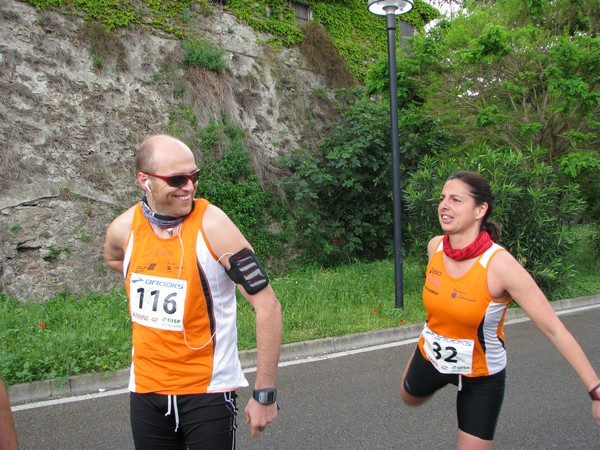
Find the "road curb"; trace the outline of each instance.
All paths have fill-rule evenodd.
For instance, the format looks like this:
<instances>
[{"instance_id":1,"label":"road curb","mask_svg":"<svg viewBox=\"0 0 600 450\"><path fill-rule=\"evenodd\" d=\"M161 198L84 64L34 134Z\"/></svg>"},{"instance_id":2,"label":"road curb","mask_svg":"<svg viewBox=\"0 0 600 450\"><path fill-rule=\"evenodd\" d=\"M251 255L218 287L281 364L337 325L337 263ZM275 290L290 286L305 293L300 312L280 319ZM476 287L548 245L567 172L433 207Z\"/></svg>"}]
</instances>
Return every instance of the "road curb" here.
<instances>
[{"instance_id":1,"label":"road curb","mask_svg":"<svg viewBox=\"0 0 600 450\"><path fill-rule=\"evenodd\" d=\"M127 388L129 379L129 367L115 372L90 374L74 376L67 379L49 380L13 385L8 388L11 405L15 406L33 402L44 401L79 395L96 393ZM319 339L282 345L280 363L309 358L320 358L328 354L336 353L385 344L416 338L422 330L422 324L418 324L335 337ZM600 307L600 294L552 302L550 303L557 312L565 312L582 308ZM256 350L240 351L240 358L243 370L250 370L256 366ZM526 314L519 308L510 308L507 313L506 324L527 318Z\"/></svg>"}]
</instances>

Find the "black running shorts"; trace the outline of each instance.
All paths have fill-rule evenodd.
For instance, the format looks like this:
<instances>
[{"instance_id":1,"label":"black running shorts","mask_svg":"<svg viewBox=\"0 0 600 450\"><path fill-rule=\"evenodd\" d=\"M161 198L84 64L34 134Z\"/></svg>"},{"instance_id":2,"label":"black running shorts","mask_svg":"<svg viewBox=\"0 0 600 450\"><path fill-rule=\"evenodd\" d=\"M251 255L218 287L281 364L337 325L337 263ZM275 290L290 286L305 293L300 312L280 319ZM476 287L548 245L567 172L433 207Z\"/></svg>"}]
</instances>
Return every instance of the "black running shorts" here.
<instances>
[{"instance_id":1,"label":"black running shorts","mask_svg":"<svg viewBox=\"0 0 600 450\"><path fill-rule=\"evenodd\" d=\"M139 450L156 450L160 449L183 450L187 449L192 450L205 449L228 450L235 449L235 438L237 409L235 392L170 396L151 393L147 394L130 393L130 415L135 448Z\"/></svg>"},{"instance_id":2,"label":"black running shorts","mask_svg":"<svg viewBox=\"0 0 600 450\"><path fill-rule=\"evenodd\" d=\"M464 432L486 440L493 440L496 427L504 396L506 374L504 370L491 376L471 377L461 376L460 385L457 395L457 410L458 428ZM421 352L417 346L404 380L404 388L410 394L416 397L424 397L429 396L448 384L459 386L459 374L442 374L426 359L422 356Z\"/></svg>"}]
</instances>

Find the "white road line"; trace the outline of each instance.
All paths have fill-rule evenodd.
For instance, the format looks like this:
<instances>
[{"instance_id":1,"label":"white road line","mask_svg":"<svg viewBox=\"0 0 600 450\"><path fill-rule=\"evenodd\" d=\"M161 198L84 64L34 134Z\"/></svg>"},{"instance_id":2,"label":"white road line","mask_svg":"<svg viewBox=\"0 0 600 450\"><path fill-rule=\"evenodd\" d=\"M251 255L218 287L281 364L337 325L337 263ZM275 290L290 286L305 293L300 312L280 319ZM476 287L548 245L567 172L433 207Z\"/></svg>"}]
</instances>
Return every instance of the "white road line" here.
<instances>
[{"instance_id":1,"label":"white road line","mask_svg":"<svg viewBox=\"0 0 600 450\"><path fill-rule=\"evenodd\" d=\"M277 367L284 367L320 361L333 359L341 357L389 348L414 343L418 341L418 337L394 342L366 347L332 353L325 354L317 356L312 356L304 358L282 362ZM252 373L256 371L256 367L245 369L243 373Z\"/></svg>"},{"instance_id":2,"label":"white road line","mask_svg":"<svg viewBox=\"0 0 600 450\"><path fill-rule=\"evenodd\" d=\"M115 390L109 390L101 392L76 396L43 401L20 405L10 407L13 412L31 409L50 406L86 400L110 396L124 394L129 392L128 387L123 389Z\"/></svg>"}]
</instances>

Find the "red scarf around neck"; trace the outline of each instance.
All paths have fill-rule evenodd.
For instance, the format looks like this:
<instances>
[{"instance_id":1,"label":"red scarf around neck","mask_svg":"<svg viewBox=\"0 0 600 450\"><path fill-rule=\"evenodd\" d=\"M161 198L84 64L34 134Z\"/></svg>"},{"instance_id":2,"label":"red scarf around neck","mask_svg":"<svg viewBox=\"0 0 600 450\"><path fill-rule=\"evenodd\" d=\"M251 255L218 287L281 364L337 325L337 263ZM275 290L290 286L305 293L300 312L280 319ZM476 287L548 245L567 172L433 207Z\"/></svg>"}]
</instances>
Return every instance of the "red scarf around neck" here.
<instances>
[{"instance_id":1,"label":"red scarf around neck","mask_svg":"<svg viewBox=\"0 0 600 450\"><path fill-rule=\"evenodd\" d=\"M458 261L470 259L480 255L493 245L493 242L488 232L484 230L482 230L474 241L465 247L460 249L455 249L451 246L448 233L445 234L443 240L443 250L446 255L451 258Z\"/></svg>"}]
</instances>

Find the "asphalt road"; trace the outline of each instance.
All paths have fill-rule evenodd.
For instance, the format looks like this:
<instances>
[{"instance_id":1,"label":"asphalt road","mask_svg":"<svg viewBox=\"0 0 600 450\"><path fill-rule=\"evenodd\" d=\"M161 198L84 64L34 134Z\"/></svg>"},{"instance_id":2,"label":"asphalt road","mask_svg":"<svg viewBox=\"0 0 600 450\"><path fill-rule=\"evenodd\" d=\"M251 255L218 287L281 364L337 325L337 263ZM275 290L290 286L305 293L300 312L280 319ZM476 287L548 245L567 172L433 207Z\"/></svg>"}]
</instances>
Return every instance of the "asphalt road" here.
<instances>
[{"instance_id":1,"label":"asphalt road","mask_svg":"<svg viewBox=\"0 0 600 450\"><path fill-rule=\"evenodd\" d=\"M279 417L259 438L251 438L243 417L243 409L250 393L249 389L242 390L239 398L238 449L324 450L341 449L453 449L456 443L455 387L451 386L439 393L426 405L411 409L401 403L398 392L400 375L416 344L410 342L317 360L300 361L280 367L278 384L281 409ZM595 425L591 415L591 401L577 376L532 323L526 321L508 325L506 329L509 359L507 390L495 440L495 449L600 449L600 428ZM132 449L128 411L128 395L122 394L15 411L14 415L21 450ZM560 316L580 343L596 368L600 372L600 307ZM247 373L249 381L253 382L253 373Z\"/></svg>"}]
</instances>

